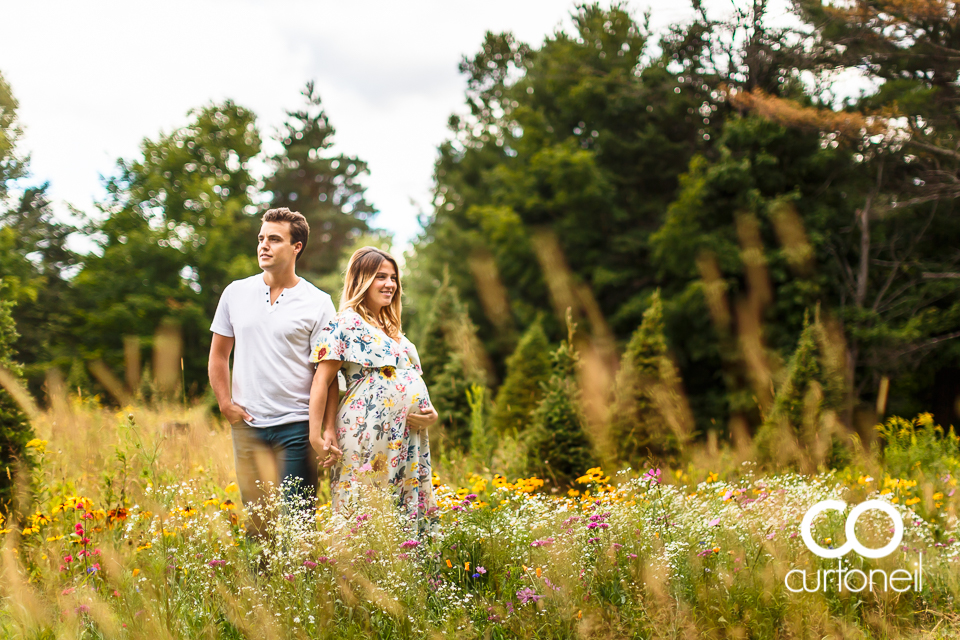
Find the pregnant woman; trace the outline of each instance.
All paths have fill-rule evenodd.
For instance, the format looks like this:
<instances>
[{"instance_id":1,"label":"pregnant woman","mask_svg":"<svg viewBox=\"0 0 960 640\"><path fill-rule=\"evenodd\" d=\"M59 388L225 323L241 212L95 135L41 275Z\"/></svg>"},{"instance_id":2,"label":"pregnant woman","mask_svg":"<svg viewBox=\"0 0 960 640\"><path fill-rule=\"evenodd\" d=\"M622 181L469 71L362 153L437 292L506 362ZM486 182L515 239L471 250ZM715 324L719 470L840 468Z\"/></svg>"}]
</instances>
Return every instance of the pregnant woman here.
<instances>
[{"instance_id":1,"label":"pregnant woman","mask_svg":"<svg viewBox=\"0 0 960 640\"><path fill-rule=\"evenodd\" d=\"M372 247L365 247L355 252L349 262L337 317L322 330L312 352L311 361L318 363L311 391L310 408L311 442L327 466L333 466L331 486L334 510L342 509L357 497L359 481L391 489L398 498L402 510L420 532L426 530L435 507L429 446L426 428L438 419L421 376L420 361L415 347L401 332L401 280L396 261L390 254ZM328 390L341 367L347 384L346 394L337 407L335 398L328 397Z\"/></svg>"}]
</instances>

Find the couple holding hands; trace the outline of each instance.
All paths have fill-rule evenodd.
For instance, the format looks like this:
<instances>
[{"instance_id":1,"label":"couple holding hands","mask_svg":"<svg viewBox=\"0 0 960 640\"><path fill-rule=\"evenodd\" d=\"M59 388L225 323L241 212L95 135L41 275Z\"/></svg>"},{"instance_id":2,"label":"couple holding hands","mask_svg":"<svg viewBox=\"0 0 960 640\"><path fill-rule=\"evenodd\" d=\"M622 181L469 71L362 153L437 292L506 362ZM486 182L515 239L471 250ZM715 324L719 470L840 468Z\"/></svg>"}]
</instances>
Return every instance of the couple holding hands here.
<instances>
[{"instance_id":1,"label":"couple holding hands","mask_svg":"<svg viewBox=\"0 0 960 640\"><path fill-rule=\"evenodd\" d=\"M315 499L320 467L332 467L331 488L334 510L350 503L361 481L391 489L410 523L424 532L436 510L427 427L438 420L423 379L416 347L401 333L401 280L398 266L392 255L370 246L357 250L350 259L337 314L330 296L296 274L295 263L308 241L309 227L303 214L282 208L266 211L258 237L258 263L264 273L230 283L223 291L210 329L213 333L208 372L221 412L231 422L237 479L245 507L263 498L267 481L291 487L312 505ZM340 399L339 373L346 381L345 395ZM234 363L231 386L229 360L232 350ZM276 469L280 478L266 476Z\"/></svg>"}]
</instances>

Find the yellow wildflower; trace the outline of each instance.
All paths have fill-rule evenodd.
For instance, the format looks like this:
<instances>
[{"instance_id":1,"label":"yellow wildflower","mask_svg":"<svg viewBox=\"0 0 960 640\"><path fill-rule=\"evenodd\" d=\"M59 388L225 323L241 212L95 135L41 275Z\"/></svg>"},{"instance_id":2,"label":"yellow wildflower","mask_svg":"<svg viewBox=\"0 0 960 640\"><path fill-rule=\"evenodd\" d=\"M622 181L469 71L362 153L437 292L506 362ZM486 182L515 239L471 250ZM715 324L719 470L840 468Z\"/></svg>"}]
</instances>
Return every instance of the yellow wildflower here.
<instances>
[{"instance_id":1,"label":"yellow wildflower","mask_svg":"<svg viewBox=\"0 0 960 640\"><path fill-rule=\"evenodd\" d=\"M45 453L45 448L49 441L35 438L26 443L26 448L32 448L36 449L40 453Z\"/></svg>"}]
</instances>

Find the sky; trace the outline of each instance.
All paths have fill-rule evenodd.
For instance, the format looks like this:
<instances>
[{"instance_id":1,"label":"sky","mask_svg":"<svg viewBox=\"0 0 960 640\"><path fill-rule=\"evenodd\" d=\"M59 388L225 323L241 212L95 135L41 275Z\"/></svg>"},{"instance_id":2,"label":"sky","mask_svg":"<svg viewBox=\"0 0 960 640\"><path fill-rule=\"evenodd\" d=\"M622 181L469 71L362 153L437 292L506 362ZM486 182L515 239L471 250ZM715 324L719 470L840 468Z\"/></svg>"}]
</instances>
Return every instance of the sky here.
<instances>
[{"instance_id":1,"label":"sky","mask_svg":"<svg viewBox=\"0 0 960 640\"><path fill-rule=\"evenodd\" d=\"M337 130L334 151L358 156L369 163L368 198L380 211L373 224L393 233L399 249L419 234L418 214L429 212L431 181L437 146L449 135L446 125L451 113L464 112L465 81L456 68L462 57L478 51L486 31L512 31L519 39L537 47L558 28L570 25L571 0L498 0L330 1L168 0L162 3L42 1L6 4L0 35L0 69L20 103L19 118L25 132L20 150L30 153L33 182L48 181L57 212L65 216L68 204L90 213L103 194L101 176L113 173L118 158L136 157L141 141L186 124L189 109L228 98L256 112L263 138L270 137L290 110L302 104L299 93L309 79L315 81L330 121ZM626 5L639 18L649 8L654 29L692 17L690 6L681 0L636 0Z\"/></svg>"}]
</instances>

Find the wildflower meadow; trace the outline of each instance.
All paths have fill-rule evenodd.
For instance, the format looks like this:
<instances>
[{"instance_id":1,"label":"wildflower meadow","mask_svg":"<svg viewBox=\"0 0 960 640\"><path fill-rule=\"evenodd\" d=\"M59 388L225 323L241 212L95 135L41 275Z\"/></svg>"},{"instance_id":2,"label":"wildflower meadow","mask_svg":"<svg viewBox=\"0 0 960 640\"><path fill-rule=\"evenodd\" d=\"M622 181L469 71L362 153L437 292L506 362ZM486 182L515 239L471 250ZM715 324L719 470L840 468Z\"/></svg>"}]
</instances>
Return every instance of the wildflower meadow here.
<instances>
[{"instance_id":1,"label":"wildflower meadow","mask_svg":"<svg viewBox=\"0 0 960 640\"><path fill-rule=\"evenodd\" d=\"M763 473L733 450L703 451L685 468L588 469L565 491L538 477L508 478L461 455L440 455L434 481L442 515L436 532L418 538L380 491L370 490L356 512L332 513L324 496L314 505L267 504L268 535L249 537L233 474L229 432L200 408L101 408L94 399L73 399L33 418L38 437L27 444L36 465L20 482L20 523L11 518L2 525L3 600L0 604L0 636L7 638L517 638L848 638L955 638L960 631L956 476L908 460L911 442L930 450L923 438L937 429L928 415L912 421L893 419L882 426L899 449L891 465L909 465L896 475L867 457L845 469L813 474ZM824 499L882 500L894 507L905 523L899 550L880 560L848 556L848 566L861 570L922 570L922 588L899 591L877 583L871 591L839 589L829 580L814 591L812 575L835 564L811 554L800 537L801 518L810 506ZM864 546L878 548L890 538L890 518L877 510L859 517L855 535ZM819 544L832 549L844 538L842 513L821 518L812 531ZM786 579L791 570L807 570L809 583ZM936 441L956 448L952 432ZM938 455L940 465L957 464L958 459Z\"/></svg>"}]
</instances>

